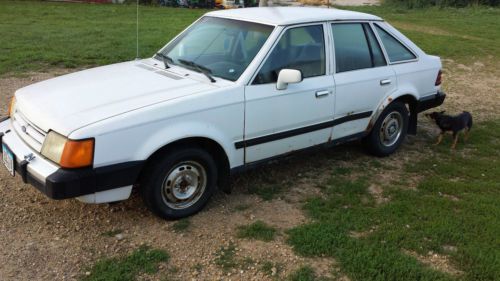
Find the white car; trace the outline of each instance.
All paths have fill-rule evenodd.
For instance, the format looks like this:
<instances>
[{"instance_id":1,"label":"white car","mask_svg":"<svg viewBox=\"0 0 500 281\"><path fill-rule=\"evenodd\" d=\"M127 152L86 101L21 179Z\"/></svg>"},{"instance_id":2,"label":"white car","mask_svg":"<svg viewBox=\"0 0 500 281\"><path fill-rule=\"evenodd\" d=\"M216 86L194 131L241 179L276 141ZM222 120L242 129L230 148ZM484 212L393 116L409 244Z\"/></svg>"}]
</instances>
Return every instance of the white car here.
<instances>
[{"instance_id":1,"label":"white car","mask_svg":"<svg viewBox=\"0 0 500 281\"><path fill-rule=\"evenodd\" d=\"M130 196L133 186L138 187L147 206L160 217L174 219L191 215L202 209L218 186L227 192L230 175L291 152L318 146L328 146L361 138L369 151L378 156L390 155L401 145L407 133L416 134L418 112L443 104L445 94L440 91L441 77L441 63L438 57L428 55L384 20L374 15L334 9L284 7L280 8L255 8L208 12L161 49L154 57L95 68L47 80L18 90L10 105L9 116L0 123L3 162L12 175L19 174L22 179L53 199L75 198L86 203L99 203L125 200Z\"/></svg>"}]
</instances>

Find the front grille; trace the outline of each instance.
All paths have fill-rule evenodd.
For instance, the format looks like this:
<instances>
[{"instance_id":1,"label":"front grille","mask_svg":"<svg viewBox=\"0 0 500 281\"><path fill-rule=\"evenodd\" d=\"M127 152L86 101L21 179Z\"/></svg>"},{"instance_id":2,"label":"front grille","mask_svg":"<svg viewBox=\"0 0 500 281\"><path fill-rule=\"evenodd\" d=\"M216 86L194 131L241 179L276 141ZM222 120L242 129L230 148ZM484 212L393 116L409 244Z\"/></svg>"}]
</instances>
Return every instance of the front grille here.
<instances>
[{"instance_id":1,"label":"front grille","mask_svg":"<svg viewBox=\"0 0 500 281\"><path fill-rule=\"evenodd\" d=\"M17 109L16 109L12 118L12 124L18 135L32 148L38 152L40 152L44 141L46 136L46 133L31 122Z\"/></svg>"}]
</instances>

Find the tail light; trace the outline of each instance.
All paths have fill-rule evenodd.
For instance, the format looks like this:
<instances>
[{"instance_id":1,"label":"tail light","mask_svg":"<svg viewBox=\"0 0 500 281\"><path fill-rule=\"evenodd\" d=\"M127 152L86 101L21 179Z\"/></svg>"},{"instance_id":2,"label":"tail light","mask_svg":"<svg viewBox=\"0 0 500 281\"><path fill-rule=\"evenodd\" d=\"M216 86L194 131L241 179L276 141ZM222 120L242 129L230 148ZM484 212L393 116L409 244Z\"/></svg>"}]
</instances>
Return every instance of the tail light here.
<instances>
[{"instance_id":1,"label":"tail light","mask_svg":"<svg viewBox=\"0 0 500 281\"><path fill-rule=\"evenodd\" d=\"M435 86L437 86L441 85L442 81L442 72L443 71L439 70L435 83Z\"/></svg>"}]
</instances>

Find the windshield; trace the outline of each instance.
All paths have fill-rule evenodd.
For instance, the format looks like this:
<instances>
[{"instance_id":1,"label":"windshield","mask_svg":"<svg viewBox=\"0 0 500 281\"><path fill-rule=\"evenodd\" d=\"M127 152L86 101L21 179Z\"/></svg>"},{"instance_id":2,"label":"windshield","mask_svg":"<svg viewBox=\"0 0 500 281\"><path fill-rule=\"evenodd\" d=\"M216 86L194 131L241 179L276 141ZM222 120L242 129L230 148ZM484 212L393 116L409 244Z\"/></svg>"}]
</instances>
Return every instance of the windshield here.
<instances>
[{"instance_id":1,"label":"windshield","mask_svg":"<svg viewBox=\"0 0 500 281\"><path fill-rule=\"evenodd\" d=\"M256 55L269 36L273 29L272 26L249 22L211 17L204 17L180 36L171 44L160 53L171 59L171 63L177 65L186 66L185 61L192 63L205 68L211 75L232 81L236 81L241 75Z\"/></svg>"}]
</instances>

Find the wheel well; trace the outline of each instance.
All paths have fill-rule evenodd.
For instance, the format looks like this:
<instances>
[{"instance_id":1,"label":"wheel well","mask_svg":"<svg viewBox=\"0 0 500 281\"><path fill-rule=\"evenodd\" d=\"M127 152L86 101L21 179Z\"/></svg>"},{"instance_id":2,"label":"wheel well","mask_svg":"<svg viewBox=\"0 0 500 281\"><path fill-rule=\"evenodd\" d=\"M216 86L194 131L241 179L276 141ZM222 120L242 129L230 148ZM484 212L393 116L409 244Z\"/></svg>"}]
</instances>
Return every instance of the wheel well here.
<instances>
[{"instance_id":1,"label":"wheel well","mask_svg":"<svg viewBox=\"0 0 500 281\"><path fill-rule=\"evenodd\" d=\"M401 96L394 100L395 101L400 101L404 102L407 106L410 112L408 128L408 134L414 135L416 134L417 126L417 120L418 114L417 105L417 101L415 97L409 94L407 94Z\"/></svg>"},{"instance_id":2,"label":"wheel well","mask_svg":"<svg viewBox=\"0 0 500 281\"><path fill-rule=\"evenodd\" d=\"M155 162L156 158L171 150L181 146L196 146L200 147L212 155L213 158L217 164L218 172L218 187L222 189L223 191L228 192L230 191L229 186L229 177L230 167L228 158L224 150L220 144L213 140L208 138L200 137L192 137L175 141L166 145L159 149L150 156L146 161L142 169L141 173L141 177L148 166Z\"/></svg>"}]
</instances>

